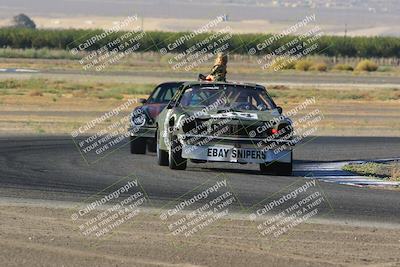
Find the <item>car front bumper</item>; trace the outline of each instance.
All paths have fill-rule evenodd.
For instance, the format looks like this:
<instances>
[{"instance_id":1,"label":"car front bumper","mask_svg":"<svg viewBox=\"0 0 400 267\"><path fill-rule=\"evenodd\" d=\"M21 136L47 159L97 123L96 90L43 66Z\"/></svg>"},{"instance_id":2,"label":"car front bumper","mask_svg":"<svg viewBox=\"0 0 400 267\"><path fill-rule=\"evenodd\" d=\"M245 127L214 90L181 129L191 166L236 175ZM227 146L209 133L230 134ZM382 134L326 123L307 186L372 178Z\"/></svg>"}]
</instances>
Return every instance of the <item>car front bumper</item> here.
<instances>
[{"instance_id":1,"label":"car front bumper","mask_svg":"<svg viewBox=\"0 0 400 267\"><path fill-rule=\"evenodd\" d=\"M182 157L188 159L193 159L200 160L221 162L244 163L265 163L275 161L285 163L292 163L292 152L291 148L283 150L265 150L261 148L257 148L253 146L241 147L236 147L233 145L224 145L220 144L216 145L207 145L201 146L182 144Z\"/></svg>"},{"instance_id":2,"label":"car front bumper","mask_svg":"<svg viewBox=\"0 0 400 267\"><path fill-rule=\"evenodd\" d=\"M144 125L146 126L136 127L129 127L128 130L131 136L138 137L151 138L155 138L155 136L157 128L155 127L148 126Z\"/></svg>"}]
</instances>

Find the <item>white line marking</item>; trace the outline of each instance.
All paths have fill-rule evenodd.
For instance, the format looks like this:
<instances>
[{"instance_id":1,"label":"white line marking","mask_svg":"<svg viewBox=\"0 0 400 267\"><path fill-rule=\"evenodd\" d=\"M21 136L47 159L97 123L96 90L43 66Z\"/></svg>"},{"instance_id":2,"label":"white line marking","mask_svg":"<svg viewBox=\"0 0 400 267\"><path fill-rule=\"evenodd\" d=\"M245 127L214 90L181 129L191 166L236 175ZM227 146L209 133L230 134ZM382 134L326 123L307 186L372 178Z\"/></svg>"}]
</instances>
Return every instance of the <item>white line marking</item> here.
<instances>
[{"instance_id":1,"label":"white line marking","mask_svg":"<svg viewBox=\"0 0 400 267\"><path fill-rule=\"evenodd\" d=\"M400 182L381 180L383 179L377 179L365 176L356 175L348 171L342 170L343 166L351 163L356 164L371 162L384 162L391 161L400 160L400 158L389 158L387 159L382 159L367 161L360 161L362 160L354 161L335 162L323 163L305 163L298 166L294 169L295 172L299 172L307 178L312 179L318 179L327 182L350 185L355 186L366 186L370 185L379 186L400 186Z\"/></svg>"}]
</instances>

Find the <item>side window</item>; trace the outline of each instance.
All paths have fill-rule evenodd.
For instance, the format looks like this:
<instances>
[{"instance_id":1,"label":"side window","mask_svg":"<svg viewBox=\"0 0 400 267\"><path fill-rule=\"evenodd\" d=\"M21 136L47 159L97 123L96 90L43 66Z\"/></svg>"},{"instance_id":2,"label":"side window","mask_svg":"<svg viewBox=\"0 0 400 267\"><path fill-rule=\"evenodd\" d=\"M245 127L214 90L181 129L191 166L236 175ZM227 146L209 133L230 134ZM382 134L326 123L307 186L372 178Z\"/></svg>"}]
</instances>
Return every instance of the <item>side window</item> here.
<instances>
[{"instance_id":1,"label":"side window","mask_svg":"<svg viewBox=\"0 0 400 267\"><path fill-rule=\"evenodd\" d=\"M168 88L166 91L165 89L165 93L163 99L164 102L169 101L171 100L174 95L174 91L176 91L174 87L170 87L172 88Z\"/></svg>"},{"instance_id":2,"label":"side window","mask_svg":"<svg viewBox=\"0 0 400 267\"><path fill-rule=\"evenodd\" d=\"M161 87L157 87L154 91L152 95L149 98L147 102L148 103L157 103L159 98L160 98L160 95Z\"/></svg>"},{"instance_id":3,"label":"side window","mask_svg":"<svg viewBox=\"0 0 400 267\"><path fill-rule=\"evenodd\" d=\"M175 102L180 101L184 87L183 85L182 85L178 87L174 93L174 95L171 100L173 102Z\"/></svg>"},{"instance_id":4,"label":"side window","mask_svg":"<svg viewBox=\"0 0 400 267\"><path fill-rule=\"evenodd\" d=\"M153 94L150 96L147 103L168 103L174 96L178 89L180 85L178 83L176 84L163 84L159 86L155 89Z\"/></svg>"},{"instance_id":5,"label":"side window","mask_svg":"<svg viewBox=\"0 0 400 267\"><path fill-rule=\"evenodd\" d=\"M185 89L183 95L180 91L174 98L176 100L180 98L180 105L181 103L184 107L185 106L189 105L193 94L193 89L191 88ZM182 95L182 97L179 96Z\"/></svg>"},{"instance_id":6,"label":"side window","mask_svg":"<svg viewBox=\"0 0 400 267\"><path fill-rule=\"evenodd\" d=\"M256 107L260 104L258 100L259 99L254 98L256 97L251 97L251 104Z\"/></svg>"},{"instance_id":7,"label":"side window","mask_svg":"<svg viewBox=\"0 0 400 267\"><path fill-rule=\"evenodd\" d=\"M203 97L201 96L201 92L196 94L195 94L191 97L189 105L195 105L204 104L202 103L203 101Z\"/></svg>"}]
</instances>

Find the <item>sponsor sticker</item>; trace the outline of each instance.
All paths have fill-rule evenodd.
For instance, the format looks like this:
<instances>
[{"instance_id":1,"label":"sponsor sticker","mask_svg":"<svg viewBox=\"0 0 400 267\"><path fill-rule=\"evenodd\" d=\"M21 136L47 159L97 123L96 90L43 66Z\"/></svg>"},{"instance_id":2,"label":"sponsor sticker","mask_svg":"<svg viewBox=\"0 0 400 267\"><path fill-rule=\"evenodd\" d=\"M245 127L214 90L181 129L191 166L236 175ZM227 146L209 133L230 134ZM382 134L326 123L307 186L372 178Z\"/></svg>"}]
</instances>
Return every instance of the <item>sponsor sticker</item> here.
<instances>
[{"instance_id":1,"label":"sponsor sticker","mask_svg":"<svg viewBox=\"0 0 400 267\"><path fill-rule=\"evenodd\" d=\"M212 158L214 158L225 159L229 161L248 160L256 160L265 161L267 158L266 152L261 150L248 149L232 148L214 147L211 147L207 148L207 157Z\"/></svg>"},{"instance_id":2,"label":"sponsor sticker","mask_svg":"<svg viewBox=\"0 0 400 267\"><path fill-rule=\"evenodd\" d=\"M256 113L252 113L234 112L225 112L227 113L213 114L212 113L211 118L228 118L246 120L258 120L258 116Z\"/></svg>"}]
</instances>

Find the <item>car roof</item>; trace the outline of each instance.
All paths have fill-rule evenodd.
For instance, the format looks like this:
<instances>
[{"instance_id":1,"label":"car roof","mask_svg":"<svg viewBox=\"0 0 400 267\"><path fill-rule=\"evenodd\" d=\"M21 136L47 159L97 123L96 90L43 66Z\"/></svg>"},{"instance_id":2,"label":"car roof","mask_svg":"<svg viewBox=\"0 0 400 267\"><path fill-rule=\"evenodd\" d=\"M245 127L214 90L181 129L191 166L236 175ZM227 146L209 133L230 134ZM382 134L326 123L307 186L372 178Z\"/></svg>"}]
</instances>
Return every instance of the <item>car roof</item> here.
<instances>
[{"instance_id":1,"label":"car roof","mask_svg":"<svg viewBox=\"0 0 400 267\"><path fill-rule=\"evenodd\" d=\"M182 84L186 82L184 81L167 81L165 82L160 83L157 85L170 84Z\"/></svg>"},{"instance_id":2,"label":"car roof","mask_svg":"<svg viewBox=\"0 0 400 267\"><path fill-rule=\"evenodd\" d=\"M261 88L265 88L264 86L254 83L240 82L234 81L236 82L217 82L199 81L187 81L182 84L186 87L187 86L192 86L201 85L199 86L206 85L221 85L240 86L246 87Z\"/></svg>"}]
</instances>

